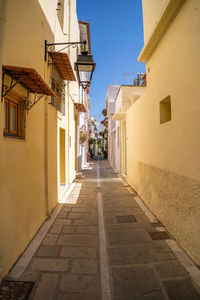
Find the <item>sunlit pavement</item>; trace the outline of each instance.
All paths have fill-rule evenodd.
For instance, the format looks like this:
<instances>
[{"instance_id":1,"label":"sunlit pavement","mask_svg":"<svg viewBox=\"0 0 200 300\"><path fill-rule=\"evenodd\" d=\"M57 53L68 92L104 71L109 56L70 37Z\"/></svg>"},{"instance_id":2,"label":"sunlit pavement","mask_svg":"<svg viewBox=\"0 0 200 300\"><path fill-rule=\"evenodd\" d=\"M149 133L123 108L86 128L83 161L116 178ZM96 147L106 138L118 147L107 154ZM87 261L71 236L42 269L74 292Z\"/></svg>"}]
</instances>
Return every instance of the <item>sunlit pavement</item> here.
<instances>
[{"instance_id":1,"label":"sunlit pavement","mask_svg":"<svg viewBox=\"0 0 200 300\"><path fill-rule=\"evenodd\" d=\"M122 181L105 160L93 161L84 169L85 178L75 183L70 195L65 197L61 209L49 230L19 279L25 281L34 281L35 283L29 299L56 299L60 300L69 299L84 299L88 300L103 299L114 299L123 300L136 299L160 300L164 299L193 300L200 299L200 295L197 286L193 284L189 274L166 243L165 238L171 240L161 223L151 221L138 205L137 194L126 185Z\"/></svg>"}]
</instances>

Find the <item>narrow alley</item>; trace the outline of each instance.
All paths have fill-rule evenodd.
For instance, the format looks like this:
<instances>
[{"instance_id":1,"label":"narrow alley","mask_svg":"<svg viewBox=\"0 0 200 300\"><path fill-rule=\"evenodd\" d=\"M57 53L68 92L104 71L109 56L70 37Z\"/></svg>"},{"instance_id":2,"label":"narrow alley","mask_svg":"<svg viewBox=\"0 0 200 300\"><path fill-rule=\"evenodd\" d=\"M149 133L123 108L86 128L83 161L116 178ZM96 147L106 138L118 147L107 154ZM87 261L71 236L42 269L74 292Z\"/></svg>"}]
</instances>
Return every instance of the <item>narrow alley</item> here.
<instances>
[{"instance_id":1,"label":"narrow alley","mask_svg":"<svg viewBox=\"0 0 200 300\"><path fill-rule=\"evenodd\" d=\"M0 300L194 300L200 300L200 148L200 86L196 81L200 76L200 0L140 0L136 1L52 0L0 0L0 208Z\"/></svg>"},{"instance_id":2,"label":"narrow alley","mask_svg":"<svg viewBox=\"0 0 200 300\"><path fill-rule=\"evenodd\" d=\"M200 299L198 287L188 273L169 246L174 244L173 237L169 236L160 222L146 209L137 195L114 171L106 160L93 160L88 164L88 168L84 172L85 177L76 181L70 194L63 195L63 203L58 205L52 216L43 226L24 254L11 271L9 277L13 280L35 282L27 299L32 300L58 299L56 300L73 299L91 300L100 299L107 300L111 299L126 300L131 299L178 300ZM193 262L189 262L190 268ZM42 234L44 238L40 241ZM182 256L186 256L182 251Z\"/></svg>"}]
</instances>

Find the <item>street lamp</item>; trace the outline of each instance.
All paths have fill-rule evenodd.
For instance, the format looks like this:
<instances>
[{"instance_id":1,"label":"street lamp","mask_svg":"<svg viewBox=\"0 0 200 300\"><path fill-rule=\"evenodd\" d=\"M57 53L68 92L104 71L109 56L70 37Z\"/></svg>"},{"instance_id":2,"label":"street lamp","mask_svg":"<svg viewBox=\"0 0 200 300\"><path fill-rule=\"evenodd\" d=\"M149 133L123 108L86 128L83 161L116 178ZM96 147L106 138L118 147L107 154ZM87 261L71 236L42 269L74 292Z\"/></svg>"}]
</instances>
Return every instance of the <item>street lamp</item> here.
<instances>
[{"instance_id":1,"label":"street lamp","mask_svg":"<svg viewBox=\"0 0 200 300\"><path fill-rule=\"evenodd\" d=\"M79 84L83 87L84 91L90 84L92 79L93 73L95 69L96 65L96 62L95 64L91 55L88 55L86 51L85 51L80 55L78 55L78 58L74 65L74 68L77 74ZM86 75L87 80L85 80L84 75Z\"/></svg>"}]
</instances>

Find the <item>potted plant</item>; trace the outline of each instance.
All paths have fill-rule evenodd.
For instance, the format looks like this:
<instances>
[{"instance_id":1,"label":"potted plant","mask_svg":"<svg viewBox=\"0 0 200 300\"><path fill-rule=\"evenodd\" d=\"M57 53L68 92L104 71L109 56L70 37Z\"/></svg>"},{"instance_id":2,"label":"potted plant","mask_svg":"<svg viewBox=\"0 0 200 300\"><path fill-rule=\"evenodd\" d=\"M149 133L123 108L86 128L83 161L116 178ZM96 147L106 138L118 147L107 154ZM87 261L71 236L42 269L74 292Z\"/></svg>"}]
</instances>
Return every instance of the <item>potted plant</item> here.
<instances>
[{"instance_id":1,"label":"potted plant","mask_svg":"<svg viewBox=\"0 0 200 300\"><path fill-rule=\"evenodd\" d=\"M81 45L81 54L83 55L87 55L88 54L88 50L87 52L85 45Z\"/></svg>"},{"instance_id":2,"label":"potted plant","mask_svg":"<svg viewBox=\"0 0 200 300\"><path fill-rule=\"evenodd\" d=\"M80 129L80 144L83 145L84 145L85 141L87 140L87 136L88 134L86 130L84 125L82 125Z\"/></svg>"}]
</instances>

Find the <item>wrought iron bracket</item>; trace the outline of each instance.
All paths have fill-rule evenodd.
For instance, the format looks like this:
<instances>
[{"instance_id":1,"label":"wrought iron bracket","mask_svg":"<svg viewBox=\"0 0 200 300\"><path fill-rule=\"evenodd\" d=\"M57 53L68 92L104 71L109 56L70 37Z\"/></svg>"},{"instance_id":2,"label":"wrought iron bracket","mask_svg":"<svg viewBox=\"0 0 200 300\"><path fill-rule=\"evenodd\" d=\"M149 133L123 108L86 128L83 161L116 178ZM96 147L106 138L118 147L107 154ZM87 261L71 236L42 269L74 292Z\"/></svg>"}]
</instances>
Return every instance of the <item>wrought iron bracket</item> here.
<instances>
[{"instance_id":1,"label":"wrought iron bracket","mask_svg":"<svg viewBox=\"0 0 200 300\"><path fill-rule=\"evenodd\" d=\"M36 94L35 93L33 102L28 100L26 103L26 110L29 111L41 98L45 95L43 94Z\"/></svg>"},{"instance_id":2,"label":"wrought iron bracket","mask_svg":"<svg viewBox=\"0 0 200 300\"><path fill-rule=\"evenodd\" d=\"M8 73L3 72L2 88L2 99L21 81L24 77L24 75L21 76L17 79L15 79L12 75L11 77L11 81L10 86L8 89L7 87L4 83L5 78L5 74L6 74ZM9 73L7 74L10 76Z\"/></svg>"},{"instance_id":3,"label":"wrought iron bracket","mask_svg":"<svg viewBox=\"0 0 200 300\"><path fill-rule=\"evenodd\" d=\"M82 45L86 46L87 41L86 43L86 41L79 42L75 42L59 43L47 43L47 40L45 40L45 61L47 60L47 56L48 50L53 50L51 51L55 50L55 46L67 45L65 47L57 51L59 52L71 46L74 48L78 47L76 46L78 45Z\"/></svg>"},{"instance_id":4,"label":"wrought iron bracket","mask_svg":"<svg viewBox=\"0 0 200 300\"><path fill-rule=\"evenodd\" d=\"M8 73L4 71L3 73L2 84L2 96L1 101L3 101L3 98L23 79L25 75L20 76L17 80L14 76L12 76ZM29 98L29 94L28 92L26 100L22 102L25 104L24 109L28 111L45 95L43 94L34 94L34 98L33 101L30 101ZM5 75L8 74L11 78L10 86L5 85Z\"/></svg>"}]
</instances>

